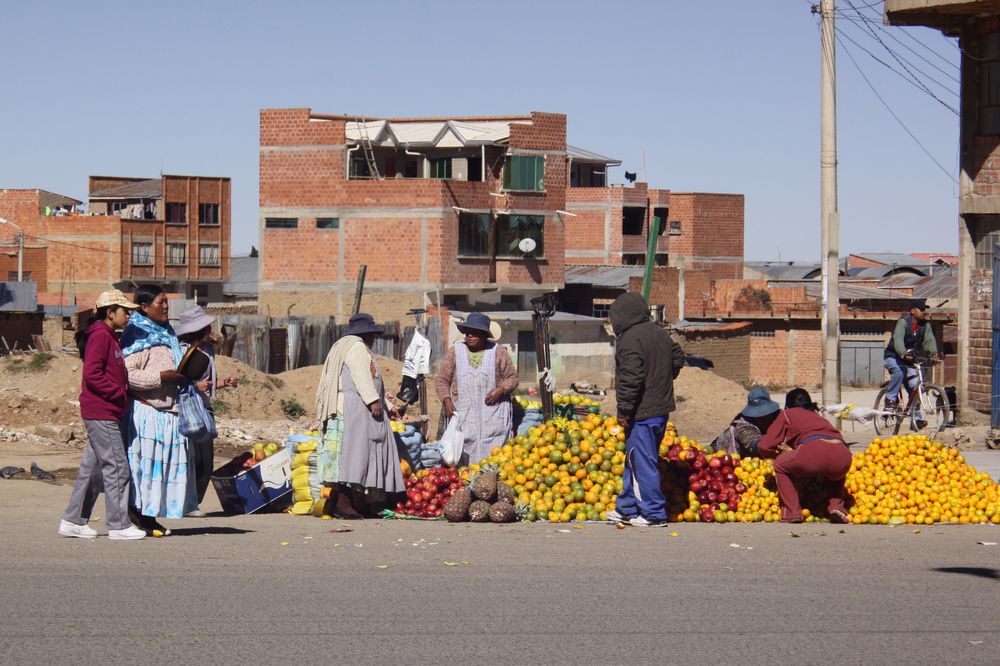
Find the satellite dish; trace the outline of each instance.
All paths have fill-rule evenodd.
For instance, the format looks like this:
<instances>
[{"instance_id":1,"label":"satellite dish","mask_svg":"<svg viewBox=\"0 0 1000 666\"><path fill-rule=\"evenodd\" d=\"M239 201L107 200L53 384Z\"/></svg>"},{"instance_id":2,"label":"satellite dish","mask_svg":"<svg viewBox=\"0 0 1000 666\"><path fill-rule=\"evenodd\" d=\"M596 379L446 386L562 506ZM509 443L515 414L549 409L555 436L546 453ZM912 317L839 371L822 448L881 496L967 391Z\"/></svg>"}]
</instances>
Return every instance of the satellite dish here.
<instances>
[{"instance_id":1,"label":"satellite dish","mask_svg":"<svg viewBox=\"0 0 1000 666\"><path fill-rule=\"evenodd\" d=\"M534 251L537 246L536 241L530 238L523 238L518 244L518 248L521 252L525 254L529 254Z\"/></svg>"}]
</instances>

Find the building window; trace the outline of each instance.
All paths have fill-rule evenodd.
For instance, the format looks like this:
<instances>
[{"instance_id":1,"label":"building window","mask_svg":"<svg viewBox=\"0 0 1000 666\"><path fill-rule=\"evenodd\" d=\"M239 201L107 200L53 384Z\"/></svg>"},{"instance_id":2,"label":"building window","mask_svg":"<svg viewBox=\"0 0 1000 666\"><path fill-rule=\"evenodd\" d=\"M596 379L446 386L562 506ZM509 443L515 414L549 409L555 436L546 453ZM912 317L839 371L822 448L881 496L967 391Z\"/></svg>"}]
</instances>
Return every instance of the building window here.
<instances>
[{"instance_id":1,"label":"building window","mask_svg":"<svg viewBox=\"0 0 1000 666\"><path fill-rule=\"evenodd\" d=\"M972 218L969 225L975 254L975 268L985 270L992 270L993 245L1000 242L1000 217L991 215L983 215Z\"/></svg>"},{"instance_id":2,"label":"building window","mask_svg":"<svg viewBox=\"0 0 1000 666\"><path fill-rule=\"evenodd\" d=\"M868 322L864 321L840 321L840 332L842 336L882 337L887 333L886 324L881 321Z\"/></svg>"},{"instance_id":3,"label":"building window","mask_svg":"<svg viewBox=\"0 0 1000 666\"><path fill-rule=\"evenodd\" d=\"M359 158L351 159L349 177L352 178L371 178L371 173L367 159Z\"/></svg>"},{"instance_id":4,"label":"building window","mask_svg":"<svg viewBox=\"0 0 1000 666\"><path fill-rule=\"evenodd\" d=\"M657 207L653 209L653 214L654 218L658 219L658 235L662 236L665 232L669 223L667 222L668 210L666 207Z\"/></svg>"},{"instance_id":5,"label":"building window","mask_svg":"<svg viewBox=\"0 0 1000 666\"><path fill-rule=\"evenodd\" d=\"M606 319L609 318L610 304L606 303L593 303L592 317Z\"/></svg>"},{"instance_id":6,"label":"building window","mask_svg":"<svg viewBox=\"0 0 1000 666\"><path fill-rule=\"evenodd\" d=\"M430 178L439 179L448 179L452 178L452 162L451 158L435 158L429 160L430 166Z\"/></svg>"},{"instance_id":7,"label":"building window","mask_svg":"<svg viewBox=\"0 0 1000 666\"><path fill-rule=\"evenodd\" d=\"M641 207L624 207L622 215L622 236L642 236L644 231L645 208Z\"/></svg>"},{"instance_id":8,"label":"building window","mask_svg":"<svg viewBox=\"0 0 1000 666\"><path fill-rule=\"evenodd\" d=\"M767 338L773 338L776 336L776 332L773 330L754 330L750 332L750 337Z\"/></svg>"},{"instance_id":9,"label":"building window","mask_svg":"<svg viewBox=\"0 0 1000 666\"><path fill-rule=\"evenodd\" d=\"M220 266L219 248L218 244L199 244L199 264L202 266Z\"/></svg>"},{"instance_id":10,"label":"building window","mask_svg":"<svg viewBox=\"0 0 1000 666\"><path fill-rule=\"evenodd\" d=\"M326 229L335 230L340 228L340 222L339 218L316 218L316 229Z\"/></svg>"},{"instance_id":11,"label":"building window","mask_svg":"<svg viewBox=\"0 0 1000 666\"><path fill-rule=\"evenodd\" d=\"M996 32L981 36L978 51L982 59L974 58L978 61L977 66L979 90L979 111L978 115L979 133L986 135L995 135L1000 134L1000 33Z\"/></svg>"},{"instance_id":12,"label":"building window","mask_svg":"<svg viewBox=\"0 0 1000 666\"><path fill-rule=\"evenodd\" d=\"M199 223L202 225L220 225L219 208L219 204L215 203L199 203Z\"/></svg>"},{"instance_id":13,"label":"building window","mask_svg":"<svg viewBox=\"0 0 1000 666\"><path fill-rule=\"evenodd\" d=\"M518 258L526 256L540 257L544 256L544 216L536 215L496 215L497 235L497 256ZM519 246L522 240L528 238L535 240L535 248L529 253L522 252Z\"/></svg>"},{"instance_id":14,"label":"building window","mask_svg":"<svg viewBox=\"0 0 1000 666\"><path fill-rule=\"evenodd\" d=\"M606 166L602 164L598 165L583 163L574 163L571 168L570 179L570 187L604 187L606 183Z\"/></svg>"},{"instance_id":15,"label":"building window","mask_svg":"<svg viewBox=\"0 0 1000 666\"><path fill-rule=\"evenodd\" d=\"M15 271L8 271L8 281L14 282L18 280L18 273L15 269ZM23 281L30 281L32 275L31 271L22 271L22 277Z\"/></svg>"},{"instance_id":16,"label":"building window","mask_svg":"<svg viewBox=\"0 0 1000 666\"><path fill-rule=\"evenodd\" d=\"M669 221L670 235L681 235L682 232L681 221L675 220Z\"/></svg>"},{"instance_id":17,"label":"building window","mask_svg":"<svg viewBox=\"0 0 1000 666\"><path fill-rule=\"evenodd\" d=\"M153 244L149 242L133 242L131 247L132 251L131 263L135 266L149 266L153 265L153 258L152 254Z\"/></svg>"},{"instance_id":18,"label":"building window","mask_svg":"<svg viewBox=\"0 0 1000 666\"><path fill-rule=\"evenodd\" d=\"M174 203L168 202L166 205L166 222L169 224L187 224L187 218L186 203Z\"/></svg>"},{"instance_id":19,"label":"building window","mask_svg":"<svg viewBox=\"0 0 1000 666\"><path fill-rule=\"evenodd\" d=\"M265 218L265 228L272 229L298 229L298 218L269 218Z\"/></svg>"},{"instance_id":20,"label":"building window","mask_svg":"<svg viewBox=\"0 0 1000 666\"><path fill-rule=\"evenodd\" d=\"M168 243L166 247L166 265L171 266L183 266L187 264L187 259L186 255L187 249L187 245L183 243Z\"/></svg>"},{"instance_id":21,"label":"building window","mask_svg":"<svg viewBox=\"0 0 1000 666\"><path fill-rule=\"evenodd\" d=\"M488 256L489 252L489 214L459 213L459 255L471 257Z\"/></svg>"},{"instance_id":22,"label":"building window","mask_svg":"<svg viewBox=\"0 0 1000 666\"><path fill-rule=\"evenodd\" d=\"M545 164L544 157L538 156L522 156L512 155L507 157L503 169L503 189L518 191L544 191L544 168Z\"/></svg>"}]
</instances>

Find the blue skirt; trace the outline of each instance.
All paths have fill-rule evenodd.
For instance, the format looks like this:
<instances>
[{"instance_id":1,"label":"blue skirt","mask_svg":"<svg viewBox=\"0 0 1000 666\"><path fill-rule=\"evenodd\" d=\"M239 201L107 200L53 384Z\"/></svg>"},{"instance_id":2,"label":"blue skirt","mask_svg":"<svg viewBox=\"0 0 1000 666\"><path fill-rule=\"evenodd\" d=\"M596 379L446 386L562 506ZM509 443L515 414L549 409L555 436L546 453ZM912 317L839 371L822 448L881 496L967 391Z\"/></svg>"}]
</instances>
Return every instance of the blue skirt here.
<instances>
[{"instance_id":1,"label":"blue skirt","mask_svg":"<svg viewBox=\"0 0 1000 666\"><path fill-rule=\"evenodd\" d=\"M178 432L178 416L171 412L161 411L135 400L130 412L126 417L128 447L127 451L131 474L131 504L141 515L153 517L182 518L184 514L197 508L197 497L193 468L189 463L190 458L189 441Z\"/></svg>"}]
</instances>

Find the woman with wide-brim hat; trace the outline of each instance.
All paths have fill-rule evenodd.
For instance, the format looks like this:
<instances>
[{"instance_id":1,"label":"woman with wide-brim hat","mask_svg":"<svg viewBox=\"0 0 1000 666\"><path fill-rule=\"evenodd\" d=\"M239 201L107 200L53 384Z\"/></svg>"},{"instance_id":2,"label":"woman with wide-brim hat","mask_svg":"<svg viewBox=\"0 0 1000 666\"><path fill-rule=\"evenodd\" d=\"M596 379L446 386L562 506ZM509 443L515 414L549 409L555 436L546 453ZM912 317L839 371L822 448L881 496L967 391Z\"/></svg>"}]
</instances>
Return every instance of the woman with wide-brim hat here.
<instances>
[{"instance_id":1,"label":"woman with wide-brim hat","mask_svg":"<svg viewBox=\"0 0 1000 666\"><path fill-rule=\"evenodd\" d=\"M385 389L381 371L371 349L378 335L385 331L369 314L360 313L351 317L346 333L332 347L327 357L316 396L317 417L324 431L320 453L322 482L332 489L326 512L340 519L363 519L366 503L384 500L387 494L403 492L405 488L396 445L389 421L389 409L384 399Z\"/></svg>"},{"instance_id":2,"label":"woman with wide-brim hat","mask_svg":"<svg viewBox=\"0 0 1000 666\"><path fill-rule=\"evenodd\" d=\"M780 410L778 403L772 400L767 390L762 387L753 387L748 394L747 404L743 409L731 422L724 432L711 443L714 450L720 450L747 457L758 457L757 444L777 416Z\"/></svg>"},{"instance_id":3,"label":"woman with wide-brim hat","mask_svg":"<svg viewBox=\"0 0 1000 666\"><path fill-rule=\"evenodd\" d=\"M436 380L436 389L447 417L458 417L465 440L463 464L474 464L491 454L492 449L505 443L512 431L512 416L511 395L518 385L517 371L506 350L494 340L495 334L491 329L491 319L484 314L473 311L457 328L465 337L448 350Z\"/></svg>"}]
</instances>

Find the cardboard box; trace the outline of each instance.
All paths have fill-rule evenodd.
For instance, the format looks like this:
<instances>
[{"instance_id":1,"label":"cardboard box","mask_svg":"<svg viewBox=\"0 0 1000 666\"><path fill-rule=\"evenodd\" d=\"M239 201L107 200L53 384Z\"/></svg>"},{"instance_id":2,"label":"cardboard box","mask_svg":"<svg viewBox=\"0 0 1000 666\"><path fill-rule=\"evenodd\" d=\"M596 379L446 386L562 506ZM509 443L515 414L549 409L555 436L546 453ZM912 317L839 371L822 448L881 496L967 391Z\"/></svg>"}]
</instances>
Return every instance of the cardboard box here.
<instances>
[{"instance_id":1,"label":"cardboard box","mask_svg":"<svg viewBox=\"0 0 1000 666\"><path fill-rule=\"evenodd\" d=\"M292 496L291 469L291 452L288 446L284 448L248 469L243 468L244 463L253 455L249 452L243 453L213 472L212 481L223 509L226 513L249 514L267 507L267 510L282 510L291 504Z\"/></svg>"}]
</instances>

